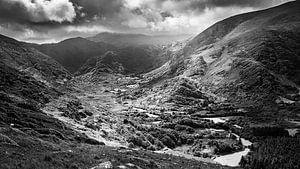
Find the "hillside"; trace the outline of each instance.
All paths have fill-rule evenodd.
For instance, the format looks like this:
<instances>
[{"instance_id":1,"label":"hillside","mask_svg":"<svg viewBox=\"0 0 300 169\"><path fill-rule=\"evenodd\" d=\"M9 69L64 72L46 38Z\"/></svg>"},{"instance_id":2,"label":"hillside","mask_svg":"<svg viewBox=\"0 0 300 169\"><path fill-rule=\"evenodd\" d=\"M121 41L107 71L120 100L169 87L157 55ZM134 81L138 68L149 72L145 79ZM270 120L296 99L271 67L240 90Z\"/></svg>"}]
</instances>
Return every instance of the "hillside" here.
<instances>
[{"instance_id":1,"label":"hillside","mask_svg":"<svg viewBox=\"0 0 300 169\"><path fill-rule=\"evenodd\" d=\"M300 27L299 2L292 2L273 8L261 11L239 15L224 20L217 23L201 33L193 39L184 47L175 54L168 65L163 66L170 78L183 77L195 82L206 92L212 93L232 103L245 106L249 106L255 104L273 104L277 100L281 98L286 98L297 101L295 97L299 92L299 81L300 75L299 60L300 33L298 28ZM150 72L145 76L150 79L154 74Z\"/></svg>"},{"instance_id":2,"label":"hillside","mask_svg":"<svg viewBox=\"0 0 300 169\"><path fill-rule=\"evenodd\" d=\"M130 74L131 73L140 73L149 71L158 67L165 63L169 58L165 52L163 44L165 44L184 38L183 36L177 37L168 36L156 37L152 37L144 35L132 34L122 34L102 33L94 37L97 38L88 40L81 38L74 38L65 40L56 44L44 44L40 45L30 44L29 45L46 54L53 58L63 66L71 73L79 74L86 73L96 65L95 59L103 55L109 51L114 51L119 55L118 60L126 69L124 73Z\"/></svg>"},{"instance_id":3,"label":"hillside","mask_svg":"<svg viewBox=\"0 0 300 169\"><path fill-rule=\"evenodd\" d=\"M102 42L97 43L87 40L83 38L71 38L73 39L68 39L63 41L56 44L50 44L34 45L35 48L43 53L47 54L53 58L67 69L70 73L74 73L89 59L95 56L101 55L105 53L105 52L109 50L112 50L116 47L114 47L105 43L100 43Z\"/></svg>"},{"instance_id":4,"label":"hillside","mask_svg":"<svg viewBox=\"0 0 300 169\"><path fill-rule=\"evenodd\" d=\"M50 83L57 80L61 81L65 79L70 77L68 71L60 65L60 64L50 57L26 45L21 42L15 40L5 36L0 35L0 58L2 63L6 65L21 71L28 73L32 76L39 81Z\"/></svg>"},{"instance_id":5,"label":"hillside","mask_svg":"<svg viewBox=\"0 0 300 169\"><path fill-rule=\"evenodd\" d=\"M187 169L243 168L260 169L264 168L299 169L300 104L300 1L294 1L276 7L231 17L216 23L193 38L179 41L178 37L166 36L152 36L136 34L102 33L90 38L71 38L56 44L25 44L4 36L0 36L0 155L0 168L86 168L90 169L103 168Z\"/></svg>"},{"instance_id":6,"label":"hillside","mask_svg":"<svg viewBox=\"0 0 300 169\"><path fill-rule=\"evenodd\" d=\"M103 168L103 166L109 166L109 168L175 168L184 168L187 163L192 168L196 168L200 167L205 169L216 168L229 168L214 164L208 164L198 161L181 157L171 156L167 154L160 154L145 150L131 149L125 146L110 147L100 140L100 135L95 138L90 135L89 131L96 133L105 132L105 129L99 130L91 125L84 123L87 121L107 118L86 104L79 95L85 96L88 91L72 87L72 80L69 85L68 79L60 81L56 84L55 82L61 78L65 78L69 77L67 71L51 58L12 39L5 37L1 37L0 86L0 168L6 169L17 168L54 168L61 169L70 168L74 169L79 168ZM48 81L38 79L32 70L41 74ZM99 110L105 112L107 111L99 106ZM81 130L83 125L86 130ZM102 102L96 105L101 106ZM108 143L112 139L107 139ZM31 70L24 71L26 68ZM110 100L107 96L105 99ZM50 107L54 103L54 107Z\"/></svg>"},{"instance_id":7,"label":"hillside","mask_svg":"<svg viewBox=\"0 0 300 169\"><path fill-rule=\"evenodd\" d=\"M115 73L128 74L138 74L150 71L159 67L163 65L166 61L170 59L170 56L166 50L161 47L149 46L139 46L137 47L126 47L106 52L105 54L90 58L78 71L77 74L83 74L87 73L96 69L100 71Z\"/></svg>"}]
</instances>

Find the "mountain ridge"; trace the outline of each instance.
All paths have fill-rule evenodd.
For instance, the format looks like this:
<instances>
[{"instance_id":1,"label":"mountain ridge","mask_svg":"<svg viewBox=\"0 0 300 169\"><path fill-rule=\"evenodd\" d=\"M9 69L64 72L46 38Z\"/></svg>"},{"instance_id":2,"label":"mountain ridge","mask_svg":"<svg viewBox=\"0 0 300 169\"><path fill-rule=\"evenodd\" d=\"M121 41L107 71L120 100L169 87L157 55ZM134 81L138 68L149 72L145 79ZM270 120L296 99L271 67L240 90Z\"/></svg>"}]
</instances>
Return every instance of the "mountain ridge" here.
<instances>
[{"instance_id":1,"label":"mountain ridge","mask_svg":"<svg viewBox=\"0 0 300 169\"><path fill-rule=\"evenodd\" d=\"M73 38L64 40L58 43L50 44L35 45L34 47L38 50L50 56L60 63L61 64L68 70L72 73L74 73L90 58L104 53L109 50L113 50L116 48L113 46L102 42L96 43L88 40L84 38L78 37L77 38Z\"/></svg>"},{"instance_id":2,"label":"mountain ridge","mask_svg":"<svg viewBox=\"0 0 300 169\"><path fill-rule=\"evenodd\" d=\"M157 35L157 36L152 35L138 34L122 33L118 33L102 32L92 37L88 37L87 39L95 42L103 42L111 44L118 47L140 46L151 45L166 45L175 41L180 41L190 37L192 35L167 35L161 36Z\"/></svg>"},{"instance_id":3,"label":"mountain ridge","mask_svg":"<svg viewBox=\"0 0 300 169\"><path fill-rule=\"evenodd\" d=\"M63 67L51 57L44 54L31 47L29 47L25 44L14 39L1 35L0 36L0 54L1 62L15 69L29 73L37 79L49 83L53 81L67 79L71 77L67 70Z\"/></svg>"},{"instance_id":4,"label":"mountain ridge","mask_svg":"<svg viewBox=\"0 0 300 169\"><path fill-rule=\"evenodd\" d=\"M181 49L173 55L169 63L163 67L148 73L146 77L151 79L151 76L156 76L154 72L162 69L165 73L155 78L166 77L170 79L180 77L189 79L196 82L200 86L207 91L228 99L228 101L238 104L249 105L259 103L275 103L279 96L286 97L291 93L296 94L299 89L299 79L300 75L299 64L299 60L300 32L296 29L300 27L299 8L299 1L295 2L291 2L269 9L234 16L219 22L213 25L199 34ZM264 78L269 80L264 81ZM258 88L260 90L254 91Z\"/></svg>"}]
</instances>

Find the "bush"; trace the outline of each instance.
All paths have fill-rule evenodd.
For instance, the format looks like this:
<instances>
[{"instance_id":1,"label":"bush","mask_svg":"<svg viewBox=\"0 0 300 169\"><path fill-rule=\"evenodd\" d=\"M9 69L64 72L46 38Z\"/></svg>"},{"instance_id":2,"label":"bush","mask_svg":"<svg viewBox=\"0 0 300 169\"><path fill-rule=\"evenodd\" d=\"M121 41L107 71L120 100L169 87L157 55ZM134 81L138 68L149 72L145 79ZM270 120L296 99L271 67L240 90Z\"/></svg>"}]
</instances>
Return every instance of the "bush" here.
<instances>
[{"instance_id":1,"label":"bush","mask_svg":"<svg viewBox=\"0 0 300 169\"><path fill-rule=\"evenodd\" d=\"M161 139L161 141L162 143L169 148L175 148L176 146L175 142L167 135L165 136Z\"/></svg>"}]
</instances>

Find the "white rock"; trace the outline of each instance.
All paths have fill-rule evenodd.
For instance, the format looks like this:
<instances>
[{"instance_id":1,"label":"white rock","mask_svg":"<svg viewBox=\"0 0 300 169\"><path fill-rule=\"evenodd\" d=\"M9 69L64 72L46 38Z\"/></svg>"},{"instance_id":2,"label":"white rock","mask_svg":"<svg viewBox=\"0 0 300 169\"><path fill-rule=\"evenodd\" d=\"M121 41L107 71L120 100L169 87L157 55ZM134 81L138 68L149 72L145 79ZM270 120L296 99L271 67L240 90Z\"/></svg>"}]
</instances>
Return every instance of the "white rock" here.
<instances>
[{"instance_id":1,"label":"white rock","mask_svg":"<svg viewBox=\"0 0 300 169\"><path fill-rule=\"evenodd\" d=\"M101 163L100 164L96 166L91 168L92 169L109 169L113 168L113 166L111 162L109 161Z\"/></svg>"}]
</instances>

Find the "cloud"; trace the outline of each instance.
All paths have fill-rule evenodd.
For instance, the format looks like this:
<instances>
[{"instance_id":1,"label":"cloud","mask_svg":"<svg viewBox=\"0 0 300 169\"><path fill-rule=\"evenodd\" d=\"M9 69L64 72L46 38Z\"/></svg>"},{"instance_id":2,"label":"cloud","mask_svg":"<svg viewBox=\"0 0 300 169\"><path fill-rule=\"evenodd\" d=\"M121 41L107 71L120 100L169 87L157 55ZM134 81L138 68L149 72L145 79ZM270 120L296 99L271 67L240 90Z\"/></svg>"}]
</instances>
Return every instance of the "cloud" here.
<instances>
[{"instance_id":1,"label":"cloud","mask_svg":"<svg viewBox=\"0 0 300 169\"><path fill-rule=\"evenodd\" d=\"M127 6L136 7L149 7L163 9L168 10L169 12L173 11L178 12L191 12L189 11L198 12L204 12L206 8L227 7L233 7L231 6L240 7L251 7L255 8L257 7L261 8L264 7L268 7L289 1L287 0L132 0L125 0L125 2L129 5Z\"/></svg>"},{"instance_id":2,"label":"cloud","mask_svg":"<svg viewBox=\"0 0 300 169\"><path fill-rule=\"evenodd\" d=\"M104 32L111 31L103 26L99 25L85 25L77 26L73 26L69 25L71 26L67 26L64 28L66 32L74 34L78 34L83 33L87 35L91 35L91 36L100 32Z\"/></svg>"},{"instance_id":3,"label":"cloud","mask_svg":"<svg viewBox=\"0 0 300 169\"><path fill-rule=\"evenodd\" d=\"M60 23L65 22L71 22L75 19L76 15L75 8L72 2L68 0L0 0L0 18L6 20L15 22L28 23L33 22L31 23L48 22L56 22Z\"/></svg>"},{"instance_id":4,"label":"cloud","mask_svg":"<svg viewBox=\"0 0 300 169\"><path fill-rule=\"evenodd\" d=\"M123 0L70 0L70 1L81 9L77 10L78 13L84 13L85 15L84 17L78 18L79 17L75 18L78 19L76 21L80 23L88 21L92 21L94 17L95 18L104 19L102 18L111 19L117 19L117 17L123 8L124 7L124 3Z\"/></svg>"},{"instance_id":5,"label":"cloud","mask_svg":"<svg viewBox=\"0 0 300 169\"><path fill-rule=\"evenodd\" d=\"M128 21L124 21L121 23L131 23L126 25L132 28L138 28L143 27L145 32L150 33L170 33L174 34L181 33L198 33L205 29L214 23L231 16L238 14L252 11L276 5L290 0L270 0L266 1L258 0L124 0L124 6L132 13L127 17Z\"/></svg>"},{"instance_id":6,"label":"cloud","mask_svg":"<svg viewBox=\"0 0 300 169\"><path fill-rule=\"evenodd\" d=\"M0 0L0 33L22 40L38 42L47 41L58 41L69 37L80 36L85 37L105 31L129 33L160 34L197 34L216 22L231 16L242 13L266 8L280 4L292 0L196 0Z\"/></svg>"},{"instance_id":7,"label":"cloud","mask_svg":"<svg viewBox=\"0 0 300 169\"><path fill-rule=\"evenodd\" d=\"M241 13L246 12L253 11L253 8L248 8L228 7L220 8L222 7L218 7L211 9L207 9L200 14L194 13L193 13L178 15L167 17L159 22L154 22L150 24L151 26L151 31L156 32L158 31L161 32L186 33L187 32L191 33L192 32L197 33L195 34L199 33L213 24L217 21L222 20L230 16Z\"/></svg>"}]
</instances>

